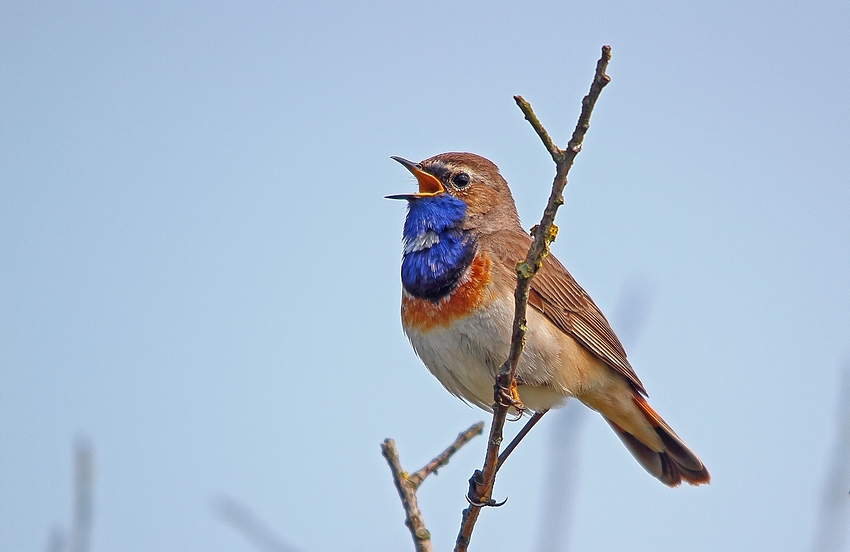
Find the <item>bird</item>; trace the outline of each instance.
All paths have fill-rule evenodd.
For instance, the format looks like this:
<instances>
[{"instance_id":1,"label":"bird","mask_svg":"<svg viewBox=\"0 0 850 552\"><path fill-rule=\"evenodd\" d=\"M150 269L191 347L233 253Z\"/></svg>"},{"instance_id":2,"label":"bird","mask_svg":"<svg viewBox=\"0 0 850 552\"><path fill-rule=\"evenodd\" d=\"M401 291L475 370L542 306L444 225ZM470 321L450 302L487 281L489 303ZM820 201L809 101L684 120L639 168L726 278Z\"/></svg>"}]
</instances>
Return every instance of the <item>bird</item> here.
<instances>
[{"instance_id":1,"label":"bird","mask_svg":"<svg viewBox=\"0 0 850 552\"><path fill-rule=\"evenodd\" d=\"M402 288L401 315L403 330L423 364L449 392L468 403L491 411L495 376L508 355L514 314L515 265L526 256L532 239L522 227L510 189L494 163L474 153L447 152L416 163L400 157L392 157L417 178L418 191L385 197L408 201L403 228L401 274ZM528 410L540 413L563 405L573 397L603 416L639 464L650 474L669 487L709 483L710 475L703 463L648 403L646 390L628 360L626 352L599 308L554 255L548 254L529 289L526 344L516 371L518 400Z\"/></svg>"}]
</instances>

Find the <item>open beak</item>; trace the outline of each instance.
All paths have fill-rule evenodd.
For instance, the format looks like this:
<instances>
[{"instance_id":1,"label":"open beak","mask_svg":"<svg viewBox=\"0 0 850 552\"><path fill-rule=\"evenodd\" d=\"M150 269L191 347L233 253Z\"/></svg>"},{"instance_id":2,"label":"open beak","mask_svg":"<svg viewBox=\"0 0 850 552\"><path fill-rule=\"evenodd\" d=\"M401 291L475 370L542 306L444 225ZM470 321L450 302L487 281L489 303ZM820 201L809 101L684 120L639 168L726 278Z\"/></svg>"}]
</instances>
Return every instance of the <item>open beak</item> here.
<instances>
[{"instance_id":1,"label":"open beak","mask_svg":"<svg viewBox=\"0 0 850 552\"><path fill-rule=\"evenodd\" d=\"M392 156L391 158L401 164L406 168L416 177L419 187L419 192L410 194L398 194L385 197L389 199L402 199L409 200L413 199L433 196L445 192L444 188L438 178L422 170L419 164L410 161L400 157Z\"/></svg>"}]
</instances>

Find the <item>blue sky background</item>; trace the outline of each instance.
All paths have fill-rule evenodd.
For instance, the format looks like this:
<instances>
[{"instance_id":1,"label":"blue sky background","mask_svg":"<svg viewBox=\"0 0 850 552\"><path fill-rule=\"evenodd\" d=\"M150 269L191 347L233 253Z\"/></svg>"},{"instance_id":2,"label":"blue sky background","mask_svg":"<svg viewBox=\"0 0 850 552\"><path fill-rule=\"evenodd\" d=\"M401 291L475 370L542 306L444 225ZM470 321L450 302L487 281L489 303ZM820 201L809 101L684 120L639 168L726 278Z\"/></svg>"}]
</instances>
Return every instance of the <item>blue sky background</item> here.
<instances>
[{"instance_id":1,"label":"blue sky background","mask_svg":"<svg viewBox=\"0 0 850 552\"><path fill-rule=\"evenodd\" d=\"M850 76L850 5L846 2L502 2L336 3L6 2L0 12L0 551L42 551L52 526L70 524L73 440L85 434L96 455L93 551L249 551L253 547L214 515L217 495L243 501L301 551L411 550L399 502L378 447L382 438L395 437L405 466L417 469L468 425L486 417L447 394L419 363L402 334L398 315L400 243L404 206L382 196L412 190L415 182L389 155L418 159L449 150L474 151L495 161L512 187L526 228L540 219L554 167L510 96L523 94L561 145L570 135L602 44L612 44L611 83L603 92L568 187L554 251L607 313L632 281L652 289L652 312L630 356L657 409L704 460L714 476L710 487L669 490L643 472L603 421L592 415L584 431L572 542L574 550L803 550L811 546L834 435L840 365L850 354ZM496 494L511 497L505 508L484 512L472 548L530 550L537 538L552 420L545 419L499 476ZM454 543L468 477L484 455L480 438L420 490L421 505L438 550Z\"/></svg>"}]
</instances>

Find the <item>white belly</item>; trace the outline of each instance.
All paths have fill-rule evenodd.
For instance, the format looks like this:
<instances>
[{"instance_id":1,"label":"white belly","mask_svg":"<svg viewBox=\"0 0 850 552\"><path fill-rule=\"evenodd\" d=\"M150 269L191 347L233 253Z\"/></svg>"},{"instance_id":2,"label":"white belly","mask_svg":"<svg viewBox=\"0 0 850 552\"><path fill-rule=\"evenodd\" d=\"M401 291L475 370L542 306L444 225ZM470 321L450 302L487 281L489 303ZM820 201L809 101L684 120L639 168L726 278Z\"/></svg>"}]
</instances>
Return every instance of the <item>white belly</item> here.
<instances>
[{"instance_id":1,"label":"white belly","mask_svg":"<svg viewBox=\"0 0 850 552\"><path fill-rule=\"evenodd\" d=\"M490 410L494 400L493 391L496 373L508 356L513 315L513 302L494 300L487 306L479 309L447 326L437 326L425 331L405 326L404 330L417 354L432 374L453 394L486 410ZM529 308L527 314L529 330L517 373L521 383L519 390L521 400L530 410L538 411L560 406L579 383L577 362L582 362L572 350L575 346L572 341L534 309Z\"/></svg>"}]
</instances>

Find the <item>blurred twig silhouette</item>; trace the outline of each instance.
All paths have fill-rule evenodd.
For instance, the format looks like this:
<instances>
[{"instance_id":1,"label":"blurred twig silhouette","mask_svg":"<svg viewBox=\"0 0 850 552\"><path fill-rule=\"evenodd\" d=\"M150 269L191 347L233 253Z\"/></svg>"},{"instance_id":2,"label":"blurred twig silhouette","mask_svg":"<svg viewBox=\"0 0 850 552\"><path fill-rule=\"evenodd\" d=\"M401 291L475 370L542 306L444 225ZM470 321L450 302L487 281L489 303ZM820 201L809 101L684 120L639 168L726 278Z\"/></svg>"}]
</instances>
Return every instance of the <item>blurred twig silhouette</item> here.
<instances>
[{"instance_id":1,"label":"blurred twig silhouette","mask_svg":"<svg viewBox=\"0 0 850 552\"><path fill-rule=\"evenodd\" d=\"M654 286L648 281L642 278L631 278L623 284L617 303L613 312L612 322L618 336L626 349L635 346L644 332L655 297Z\"/></svg>"},{"instance_id":2,"label":"blurred twig silhouette","mask_svg":"<svg viewBox=\"0 0 850 552\"><path fill-rule=\"evenodd\" d=\"M93 456L91 447L87 440L79 439L75 447L75 495L72 530L70 535L69 552L89 552L93 510Z\"/></svg>"},{"instance_id":3,"label":"blurred twig silhouette","mask_svg":"<svg viewBox=\"0 0 850 552\"><path fill-rule=\"evenodd\" d=\"M214 506L217 514L220 519L235 529L258 549L265 552L297 552L297 549L287 544L264 522L248 507L227 496L220 496Z\"/></svg>"},{"instance_id":4,"label":"blurred twig silhouette","mask_svg":"<svg viewBox=\"0 0 850 552\"><path fill-rule=\"evenodd\" d=\"M550 450L548 456L548 465L545 478L546 484L541 508L537 550L541 552L564 552L568 551L580 470L580 440L589 412L584 406L573 400L564 408L555 413L550 435ZM624 283L613 316L613 325L627 350L636 343L646 325L654 296L652 286L644 280L634 279Z\"/></svg>"},{"instance_id":5,"label":"blurred twig silhouette","mask_svg":"<svg viewBox=\"0 0 850 552\"><path fill-rule=\"evenodd\" d=\"M45 547L45 552L64 552L66 544L65 536L61 528L57 526L52 529L49 534L47 543Z\"/></svg>"},{"instance_id":6,"label":"blurred twig silhouette","mask_svg":"<svg viewBox=\"0 0 850 552\"><path fill-rule=\"evenodd\" d=\"M837 407L838 413L837 434L832 453L830 466L823 487L819 518L815 536L813 550L817 552L840 552L846 549L847 536L850 523L850 361L847 361L841 373L841 382L839 388Z\"/></svg>"},{"instance_id":7,"label":"blurred twig silhouette","mask_svg":"<svg viewBox=\"0 0 850 552\"><path fill-rule=\"evenodd\" d=\"M572 399L563 409L555 413L550 432L550 448L547 457L548 465L545 477L546 484L540 512L537 551L542 552L563 552L568 550L570 531L574 515L575 496L577 492L580 469L580 440L588 414L587 408Z\"/></svg>"},{"instance_id":8,"label":"blurred twig silhouette","mask_svg":"<svg viewBox=\"0 0 850 552\"><path fill-rule=\"evenodd\" d=\"M72 508L72 525L68 540L60 527L54 527L51 531L45 548L46 552L88 552L90 547L93 512L93 484L94 470L92 449L90 444L85 438L81 438L76 441L74 452L74 502Z\"/></svg>"}]
</instances>

